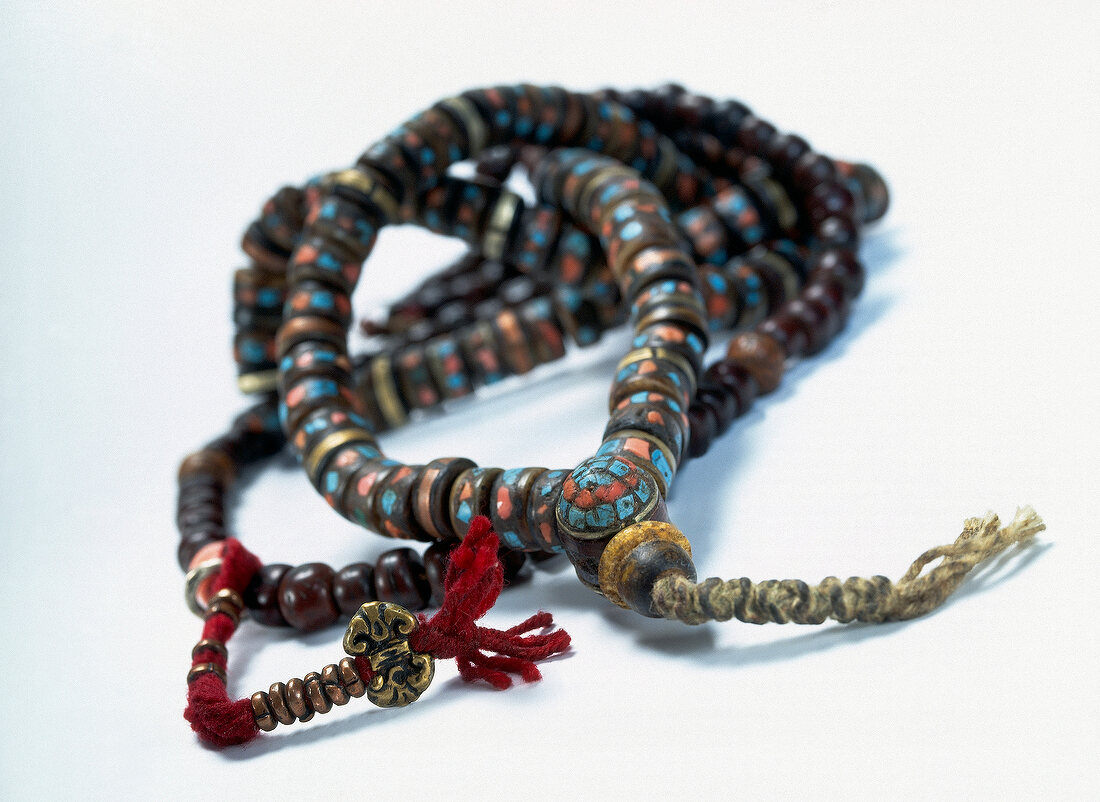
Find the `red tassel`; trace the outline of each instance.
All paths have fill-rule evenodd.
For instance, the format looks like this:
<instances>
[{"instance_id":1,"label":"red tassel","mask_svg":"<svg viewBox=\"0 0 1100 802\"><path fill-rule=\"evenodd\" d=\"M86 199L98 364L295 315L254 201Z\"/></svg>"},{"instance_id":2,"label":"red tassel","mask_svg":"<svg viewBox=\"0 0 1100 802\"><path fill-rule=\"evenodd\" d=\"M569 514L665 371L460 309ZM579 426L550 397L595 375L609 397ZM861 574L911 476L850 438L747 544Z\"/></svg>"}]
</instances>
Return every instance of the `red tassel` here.
<instances>
[{"instance_id":1,"label":"red tassel","mask_svg":"<svg viewBox=\"0 0 1100 802\"><path fill-rule=\"evenodd\" d=\"M552 615L542 611L506 631L476 626L476 622L494 605L503 587L503 569L498 558L498 540L485 516L475 517L464 541L452 552L444 584L445 594L440 610L430 619L420 615L421 628L410 638L410 645L416 652L429 653L439 659L455 658L462 679L470 682L482 679L500 690L511 686L513 673L529 683L542 678L534 662L568 650L571 638L563 629L543 634L529 634L553 625ZM221 747L246 743L261 733L254 721L250 699L230 700L224 684L215 674L207 672L190 683L184 716L202 740ZM262 563L235 539L226 540L221 571L213 581L212 593L227 587L241 594ZM215 615L204 624L203 636L227 643L237 627L226 615ZM196 654L192 665L210 662L225 670L225 658L207 649ZM359 656L355 662L365 682L373 675L368 660Z\"/></svg>"},{"instance_id":2,"label":"red tassel","mask_svg":"<svg viewBox=\"0 0 1100 802\"><path fill-rule=\"evenodd\" d=\"M255 723L250 699L230 700L224 684L215 673L205 673L189 683L184 717L202 740L220 747L245 743L256 737L260 731ZM231 538L226 540L222 555L222 568L213 580L211 593L215 593L226 587L241 594L262 564L256 556L247 551L239 541ZM203 637L227 643L237 627L227 615L214 615L204 623ZM225 657L205 649L195 654L191 665L214 663L224 671L226 667Z\"/></svg>"},{"instance_id":3,"label":"red tassel","mask_svg":"<svg viewBox=\"0 0 1100 802\"><path fill-rule=\"evenodd\" d=\"M571 637L563 630L542 634L527 634L553 624L550 613L541 612L505 631L479 626L475 623L493 606L503 587L503 570L497 556L499 543L487 517L479 516L474 519L464 540L451 554L444 584L445 594L440 610L430 619L420 615L421 628L410 638L410 645L415 651L429 653L439 659L455 658L461 676L467 681L482 679L500 690L512 686L511 674L518 674L525 682L534 682L542 677L534 662L567 651Z\"/></svg>"}]
</instances>

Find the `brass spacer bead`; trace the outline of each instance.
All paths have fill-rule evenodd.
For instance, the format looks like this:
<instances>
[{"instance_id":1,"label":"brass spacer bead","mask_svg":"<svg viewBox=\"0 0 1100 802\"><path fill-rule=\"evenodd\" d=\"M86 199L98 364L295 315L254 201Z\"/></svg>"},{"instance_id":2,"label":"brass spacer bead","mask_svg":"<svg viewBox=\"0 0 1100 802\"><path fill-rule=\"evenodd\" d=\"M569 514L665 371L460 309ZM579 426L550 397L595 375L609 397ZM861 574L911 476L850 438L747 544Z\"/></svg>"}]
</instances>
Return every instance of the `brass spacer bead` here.
<instances>
[{"instance_id":1,"label":"brass spacer bead","mask_svg":"<svg viewBox=\"0 0 1100 802\"><path fill-rule=\"evenodd\" d=\"M691 557L691 546L684 533L671 523L659 521L643 521L626 527L609 541L600 559L598 573L601 591L611 601L617 605L629 609L629 605L623 599L619 591L619 586L627 557L635 548L643 543L654 540L666 540L675 543Z\"/></svg>"},{"instance_id":2,"label":"brass spacer bead","mask_svg":"<svg viewBox=\"0 0 1100 802\"><path fill-rule=\"evenodd\" d=\"M190 684L199 677L208 673L212 673L216 675L224 685L227 680L225 672L220 666L214 663L209 662L207 663L202 663L192 666L187 675L187 683Z\"/></svg>"},{"instance_id":3,"label":"brass spacer bead","mask_svg":"<svg viewBox=\"0 0 1100 802\"><path fill-rule=\"evenodd\" d=\"M498 260L503 256L508 232L512 226L514 218L520 206L520 197L514 193L505 191L499 197L494 207L485 233L482 239L482 253L487 259Z\"/></svg>"},{"instance_id":4,"label":"brass spacer bead","mask_svg":"<svg viewBox=\"0 0 1100 802\"><path fill-rule=\"evenodd\" d=\"M398 395L396 384L391 367L391 359L383 354L373 358L370 363L371 385L380 410L387 424L393 428L399 427L405 423L407 417Z\"/></svg>"},{"instance_id":5,"label":"brass spacer bead","mask_svg":"<svg viewBox=\"0 0 1100 802\"><path fill-rule=\"evenodd\" d=\"M272 392L277 388L277 370L266 370L255 372L247 373L238 377L237 381L240 391L246 394L256 394Z\"/></svg>"},{"instance_id":6,"label":"brass spacer bead","mask_svg":"<svg viewBox=\"0 0 1100 802\"><path fill-rule=\"evenodd\" d=\"M226 645L223 642L213 639L204 638L196 643L192 650L191 655L193 660L201 651L211 651L225 659L228 657Z\"/></svg>"},{"instance_id":7,"label":"brass spacer bead","mask_svg":"<svg viewBox=\"0 0 1100 802\"><path fill-rule=\"evenodd\" d=\"M394 223L400 221L400 208L395 198L371 175L361 168L354 167L331 174L327 179L335 186L345 186L360 193L370 200L386 218L386 222Z\"/></svg>"},{"instance_id":8,"label":"brass spacer bead","mask_svg":"<svg viewBox=\"0 0 1100 802\"><path fill-rule=\"evenodd\" d=\"M303 459L307 474L312 478L316 475L317 470L328 455L338 448L350 442L361 442L376 448L377 444L372 434L367 430L357 427L352 427L335 431L325 435Z\"/></svg>"},{"instance_id":9,"label":"brass spacer bead","mask_svg":"<svg viewBox=\"0 0 1100 802\"><path fill-rule=\"evenodd\" d=\"M244 603L239 593L229 588L222 588L208 602L204 620L208 620L216 614L223 614L230 618L235 626L239 624L244 608Z\"/></svg>"}]
</instances>

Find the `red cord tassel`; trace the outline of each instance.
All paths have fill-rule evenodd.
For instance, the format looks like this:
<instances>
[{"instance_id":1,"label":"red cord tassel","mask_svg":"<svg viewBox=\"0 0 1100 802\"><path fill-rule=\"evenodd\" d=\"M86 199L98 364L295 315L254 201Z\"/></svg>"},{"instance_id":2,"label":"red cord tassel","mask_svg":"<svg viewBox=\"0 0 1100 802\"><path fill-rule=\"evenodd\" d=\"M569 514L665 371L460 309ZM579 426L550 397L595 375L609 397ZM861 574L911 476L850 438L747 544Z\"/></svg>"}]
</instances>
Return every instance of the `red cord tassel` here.
<instances>
[{"instance_id":1,"label":"red cord tassel","mask_svg":"<svg viewBox=\"0 0 1100 802\"><path fill-rule=\"evenodd\" d=\"M444 583L445 595L439 611L429 619L420 614L421 627L409 640L414 651L429 653L439 659L455 658L462 679L471 682L481 678L500 690L512 686L511 674L517 674L527 682L537 681L542 677L534 662L567 651L571 637L563 630L542 634L526 634L553 625L550 613L540 612L520 624L505 631L477 626L476 622L494 605L503 587L503 569L497 556L499 543L487 517L477 516L462 543L452 551Z\"/></svg>"},{"instance_id":2,"label":"red cord tassel","mask_svg":"<svg viewBox=\"0 0 1100 802\"><path fill-rule=\"evenodd\" d=\"M410 638L410 645L416 652L429 653L438 659L455 658L461 678L470 682L482 679L500 690L512 686L512 673L530 683L542 678L534 662L568 650L571 638L563 629L543 634L529 634L553 624L552 615L542 611L506 631L476 626L476 622L494 605L503 587L503 570L497 555L499 543L487 517L475 517L464 541L451 553L444 584L445 596L439 611L429 619L421 614L419 630ZM246 743L261 733L254 721L250 699L230 700L224 684L214 673L203 674L190 683L184 716L202 740L219 747ZM214 580L212 592L228 587L241 594L262 563L235 539L226 540L221 571ZM217 614L204 624L203 636L226 643L236 629L229 617ZM213 662L225 671L225 659L211 651L197 652L193 664ZM371 675L368 660L357 657L356 662L365 682Z\"/></svg>"}]
</instances>

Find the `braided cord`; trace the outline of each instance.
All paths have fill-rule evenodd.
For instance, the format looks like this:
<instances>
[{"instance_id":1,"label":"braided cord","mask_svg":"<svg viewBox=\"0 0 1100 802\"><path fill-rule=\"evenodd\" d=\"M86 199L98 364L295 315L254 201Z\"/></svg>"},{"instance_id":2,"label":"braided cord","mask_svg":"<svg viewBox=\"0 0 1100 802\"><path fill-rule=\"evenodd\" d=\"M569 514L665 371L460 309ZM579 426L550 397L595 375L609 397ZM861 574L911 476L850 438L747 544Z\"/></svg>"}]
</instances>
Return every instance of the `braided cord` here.
<instances>
[{"instance_id":1,"label":"braided cord","mask_svg":"<svg viewBox=\"0 0 1100 802\"><path fill-rule=\"evenodd\" d=\"M927 613L942 604L975 566L1015 544L1023 544L1046 527L1032 507L1023 507L1008 526L1002 528L998 516L990 512L985 518L969 518L955 543L933 548L920 555L896 584L883 576L853 577L843 581L831 576L812 586L801 580L768 580L755 583L746 578L725 581L714 577L697 584L678 573L668 573L653 586L653 607L660 616L691 624L734 619L753 624L775 623L820 624L830 618L842 623L907 620ZM922 576L923 568L940 557L942 562Z\"/></svg>"}]
</instances>

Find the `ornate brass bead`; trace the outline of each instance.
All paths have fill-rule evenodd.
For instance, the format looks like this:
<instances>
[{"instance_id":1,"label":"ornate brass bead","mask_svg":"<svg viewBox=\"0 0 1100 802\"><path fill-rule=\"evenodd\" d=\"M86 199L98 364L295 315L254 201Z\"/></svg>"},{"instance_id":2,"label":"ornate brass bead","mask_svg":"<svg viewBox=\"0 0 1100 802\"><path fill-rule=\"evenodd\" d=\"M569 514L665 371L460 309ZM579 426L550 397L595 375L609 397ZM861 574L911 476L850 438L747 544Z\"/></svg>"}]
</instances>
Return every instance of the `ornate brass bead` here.
<instances>
[{"instance_id":1,"label":"ornate brass bead","mask_svg":"<svg viewBox=\"0 0 1100 802\"><path fill-rule=\"evenodd\" d=\"M353 656L365 656L370 663L373 674L366 689L367 696L373 704L383 707L402 707L414 702L429 685L434 675L434 662L430 654L412 652L408 639L419 627L416 617L402 606L391 603L374 601L363 605L350 621L343 640L343 646L346 653Z\"/></svg>"}]
</instances>

